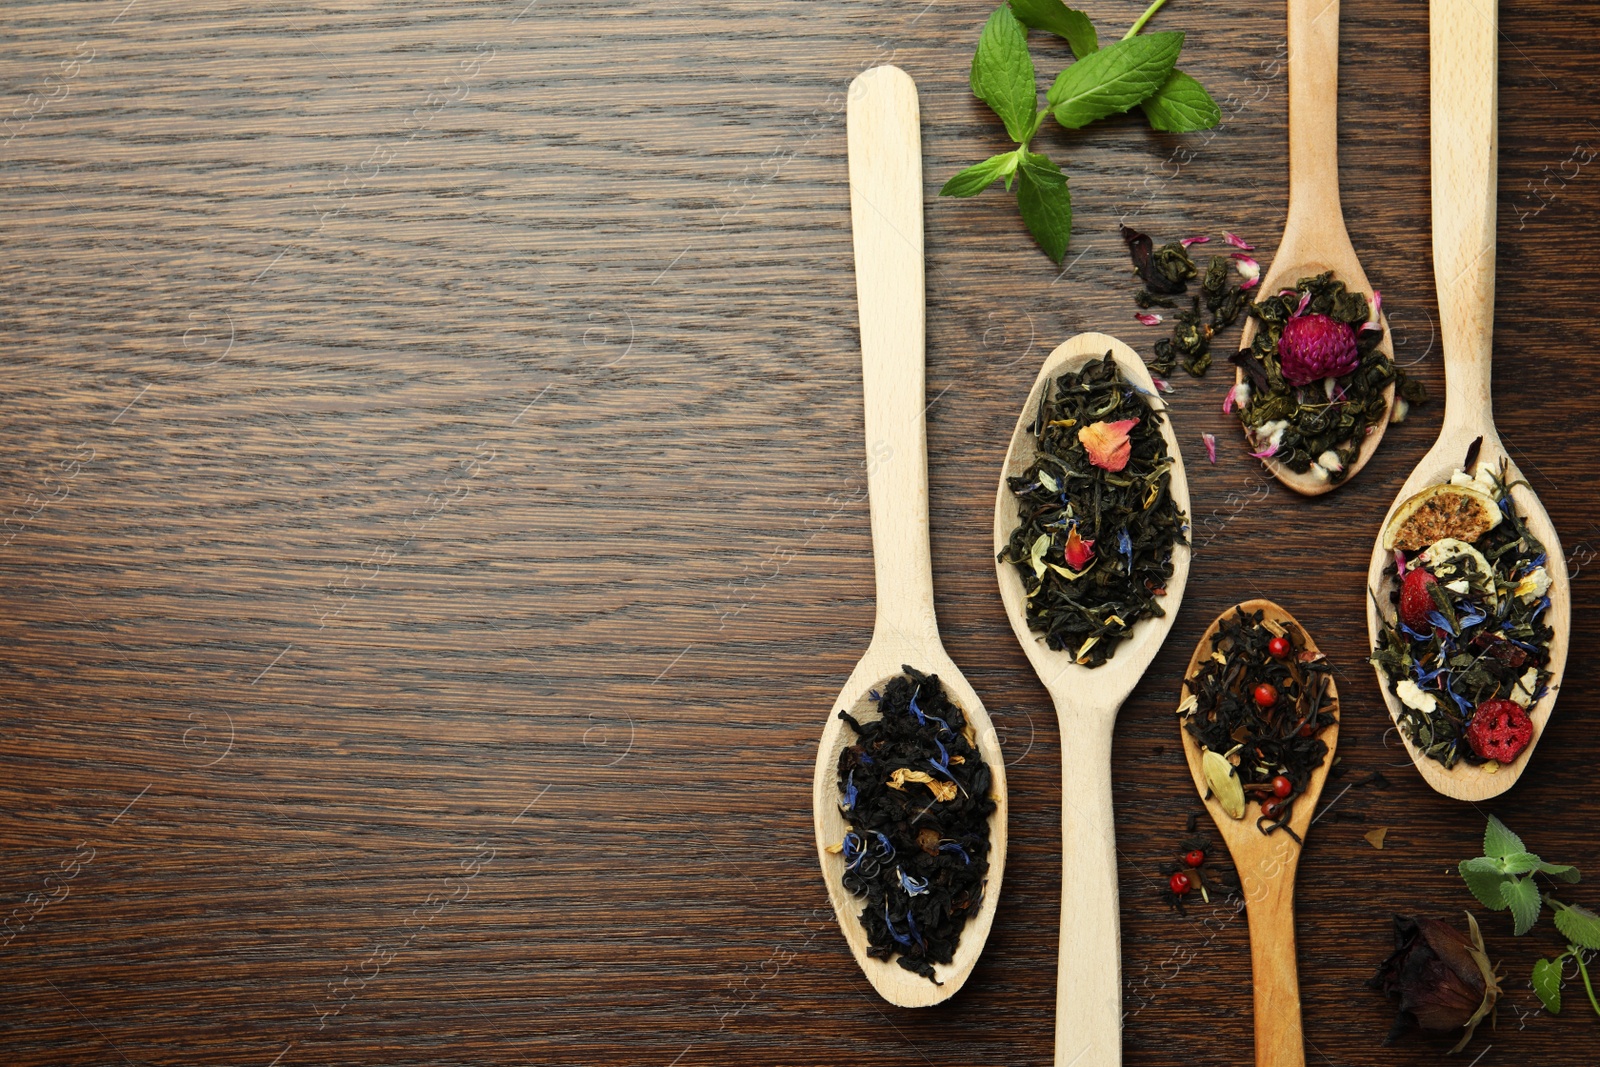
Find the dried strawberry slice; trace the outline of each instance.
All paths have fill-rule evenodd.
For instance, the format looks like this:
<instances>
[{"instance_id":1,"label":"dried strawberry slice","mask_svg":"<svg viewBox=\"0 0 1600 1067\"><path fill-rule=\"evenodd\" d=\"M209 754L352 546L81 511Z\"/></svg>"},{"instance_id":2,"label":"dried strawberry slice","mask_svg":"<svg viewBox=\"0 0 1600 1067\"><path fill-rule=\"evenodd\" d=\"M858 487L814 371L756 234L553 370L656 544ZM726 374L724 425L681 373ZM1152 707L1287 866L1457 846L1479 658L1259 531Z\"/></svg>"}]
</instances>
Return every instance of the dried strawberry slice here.
<instances>
[{"instance_id":1,"label":"dried strawberry slice","mask_svg":"<svg viewBox=\"0 0 1600 1067\"><path fill-rule=\"evenodd\" d=\"M1532 723L1525 709L1513 701L1502 699L1492 699L1478 706L1467 728L1467 738L1474 752L1481 757L1503 764L1511 763L1531 742L1533 731Z\"/></svg>"},{"instance_id":2,"label":"dried strawberry slice","mask_svg":"<svg viewBox=\"0 0 1600 1067\"><path fill-rule=\"evenodd\" d=\"M1438 610L1429 588L1438 583L1433 575L1419 566L1406 574L1403 580L1399 602L1399 616L1406 626L1415 632L1426 634L1429 626L1428 613Z\"/></svg>"}]
</instances>

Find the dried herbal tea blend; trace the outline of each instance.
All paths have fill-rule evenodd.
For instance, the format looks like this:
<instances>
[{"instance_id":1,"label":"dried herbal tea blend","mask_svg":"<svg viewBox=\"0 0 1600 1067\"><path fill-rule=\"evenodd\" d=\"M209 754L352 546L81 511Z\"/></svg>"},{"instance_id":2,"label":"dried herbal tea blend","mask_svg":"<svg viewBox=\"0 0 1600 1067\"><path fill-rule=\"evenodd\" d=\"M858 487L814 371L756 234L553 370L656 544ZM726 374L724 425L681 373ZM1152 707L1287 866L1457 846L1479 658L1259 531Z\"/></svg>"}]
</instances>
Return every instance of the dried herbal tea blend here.
<instances>
[{"instance_id":1,"label":"dried herbal tea blend","mask_svg":"<svg viewBox=\"0 0 1600 1067\"><path fill-rule=\"evenodd\" d=\"M1034 463L1007 484L1018 499L1020 521L998 560L1016 567L1027 593L1027 621L1052 649L1071 652L1078 663L1093 667L1103 664L1140 620L1165 614L1160 602L1173 571L1173 546L1187 542L1187 519L1171 496L1171 459L1160 426L1164 415L1141 400L1109 353L1046 384L1033 426L1038 455Z\"/></svg>"},{"instance_id":2,"label":"dried herbal tea blend","mask_svg":"<svg viewBox=\"0 0 1600 1067\"><path fill-rule=\"evenodd\" d=\"M1542 621L1550 605L1546 550L1527 529L1512 503L1505 462L1496 470L1458 471L1449 482L1425 490L1398 506L1383 536L1383 546L1395 554L1384 575L1393 579L1387 605L1378 604L1384 624L1372 657L1401 706L1398 723L1416 747L1449 768L1462 759L1473 765L1510 763L1529 745L1533 732L1527 709L1546 693L1551 628Z\"/></svg>"},{"instance_id":3,"label":"dried herbal tea blend","mask_svg":"<svg viewBox=\"0 0 1600 1067\"><path fill-rule=\"evenodd\" d=\"M907 666L875 698L881 718L861 723L842 709L838 714L853 730L857 740L841 752L837 769L842 808L848 829L838 850L845 862L844 888L867 901L858 918L867 933L873 958L895 960L903 968L935 981L933 964L951 962L964 925L982 901L988 869L989 817L997 807L991 796L992 779L962 709L948 699L936 675L927 675Z\"/></svg>"},{"instance_id":4,"label":"dried herbal tea blend","mask_svg":"<svg viewBox=\"0 0 1600 1067\"><path fill-rule=\"evenodd\" d=\"M1351 292L1329 272L1300 280L1297 286L1261 300L1247 310L1259 323L1252 345L1231 357L1247 377L1224 398L1224 412L1236 410L1259 459L1272 458L1292 471L1335 483L1342 481L1368 435L1389 416L1384 390L1396 383L1395 418L1403 418L1408 404L1424 402L1426 395L1420 383L1404 375L1378 347L1382 339L1381 296L1375 292L1371 306L1364 294Z\"/></svg>"},{"instance_id":5,"label":"dried herbal tea blend","mask_svg":"<svg viewBox=\"0 0 1600 1067\"><path fill-rule=\"evenodd\" d=\"M1267 835L1281 828L1298 840L1289 824L1295 800L1303 794L1329 751L1320 733L1337 721L1337 704L1329 693L1331 670L1322 654L1309 651L1304 634L1296 626L1266 619L1260 610L1248 614L1235 608L1234 617L1224 620L1212 638L1212 654L1184 684L1188 694L1177 710L1187 731L1201 745L1204 771L1212 792L1232 819L1244 818L1248 800L1260 802L1257 828Z\"/></svg>"},{"instance_id":6,"label":"dried herbal tea blend","mask_svg":"<svg viewBox=\"0 0 1600 1067\"><path fill-rule=\"evenodd\" d=\"M1223 236L1226 244L1245 251L1213 256L1203 274L1187 251L1191 245L1209 243L1209 237L1194 237L1156 247L1151 236L1125 226L1120 229L1137 273L1144 285L1135 298L1139 308L1180 308L1175 298L1186 294L1189 280L1200 278L1200 293L1191 297L1189 308L1177 310L1172 337L1155 342L1152 369L1162 375L1169 374L1179 362L1191 376L1201 377L1211 365L1211 344L1214 337L1237 321L1250 302L1249 291L1259 283L1259 264L1245 253L1253 247L1229 233ZM1164 321L1159 313L1137 316L1148 326Z\"/></svg>"}]
</instances>

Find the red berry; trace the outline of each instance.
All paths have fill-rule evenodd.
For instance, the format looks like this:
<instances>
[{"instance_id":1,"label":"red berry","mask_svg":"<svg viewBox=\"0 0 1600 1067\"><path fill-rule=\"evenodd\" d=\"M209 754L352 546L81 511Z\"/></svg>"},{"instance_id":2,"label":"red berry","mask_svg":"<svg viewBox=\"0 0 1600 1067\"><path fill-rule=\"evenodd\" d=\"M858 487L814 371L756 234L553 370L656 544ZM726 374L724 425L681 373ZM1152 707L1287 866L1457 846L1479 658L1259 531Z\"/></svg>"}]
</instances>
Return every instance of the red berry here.
<instances>
[{"instance_id":1,"label":"red berry","mask_svg":"<svg viewBox=\"0 0 1600 1067\"><path fill-rule=\"evenodd\" d=\"M1271 784L1274 796L1280 798L1288 797L1293 791L1293 784L1290 779L1285 776L1280 775L1274 777Z\"/></svg>"},{"instance_id":2,"label":"red berry","mask_svg":"<svg viewBox=\"0 0 1600 1067\"><path fill-rule=\"evenodd\" d=\"M1205 856L1204 850L1194 849L1186 853L1185 858L1185 862L1190 868L1202 866Z\"/></svg>"},{"instance_id":3,"label":"red berry","mask_svg":"<svg viewBox=\"0 0 1600 1067\"><path fill-rule=\"evenodd\" d=\"M1419 567L1404 575L1399 602L1399 615L1402 622L1409 628L1419 633L1426 634L1430 632L1429 613L1436 611L1437 607L1430 592L1430 587L1437 584L1437 579L1423 568Z\"/></svg>"},{"instance_id":4,"label":"red berry","mask_svg":"<svg viewBox=\"0 0 1600 1067\"><path fill-rule=\"evenodd\" d=\"M1292 317L1286 322L1278 343L1279 363L1283 378L1292 386L1301 386L1330 377L1339 377L1350 373L1359 367L1360 358L1353 328L1321 314L1314 313Z\"/></svg>"},{"instance_id":5,"label":"red berry","mask_svg":"<svg viewBox=\"0 0 1600 1067\"><path fill-rule=\"evenodd\" d=\"M1280 814L1286 806L1284 800L1276 797L1265 799L1261 806L1262 814L1269 819L1275 820L1279 818Z\"/></svg>"},{"instance_id":6,"label":"red berry","mask_svg":"<svg viewBox=\"0 0 1600 1067\"><path fill-rule=\"evenodd\" d=\"M1525 709L1513 701L1495 698L1479 705L1467 727L1467 738L1474 752L1481 757L1503 764L1511 763L1532 741L1533 727Z\"/></svg>"},{"instance_id":7,"label":"red berry","mask_svg":"<svg viewBox=\"0 0 1600 1067\"><path fill-rule=\"evenodd\" d=\"M1289 641L1284 637L1279 636L1271 639L1268 646L1268 650L1271 656L1278 659L1286 658L1291 653L1291 646Z\"/></svg>"},{"instance_id":8,"label":"red berry","mask_svg":"<svg viewBox=\"0 0 1600 1067\"><path fill-rule=\"evenodd\" d=\"M1303 737L1311 737L1313 733L1313 726L1311 722L1306 722L1299 727L1298 736Z\"/></svg>"},{"instance_id":9,"label":"red berry","mask_svg":"<svg viewBox=\"0 0 1600 1067\"><path fill-rule=\"evenodd\" d=\"M1193 887L1193 880L1188 873L1180 871L1172 874L1169 879L1169 887L1172 893L1181 896L1190 892Z\"/></svg>"},{"instance_id":10,"label":"red berry","mask_svg":"<svg viewBox=\"0 0 1600 1067\"><path fill-rule=\"evenodd\" d=\"M1255 702L1262 707L1270 707L1278 701L1278 691L1271 683L1262 683L1255 687L1253 694Z\"/></svg>"}]
</instances>

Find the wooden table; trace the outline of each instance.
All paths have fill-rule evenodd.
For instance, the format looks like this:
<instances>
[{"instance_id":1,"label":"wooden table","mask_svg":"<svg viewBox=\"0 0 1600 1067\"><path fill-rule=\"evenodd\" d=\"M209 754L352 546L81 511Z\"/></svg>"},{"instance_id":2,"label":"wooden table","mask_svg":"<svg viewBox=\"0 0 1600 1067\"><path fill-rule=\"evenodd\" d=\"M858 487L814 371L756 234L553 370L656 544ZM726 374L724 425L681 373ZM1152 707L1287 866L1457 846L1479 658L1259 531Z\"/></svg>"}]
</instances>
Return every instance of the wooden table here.
<instances>
[{"instance_id":1,"label":"wooden table","mask_svg":"<svg viewBox=\"0 0 1600 1067\"><path fill-rule=\"evenodd\" d=\"M547 0L315 5L18 2L4 11L4 434L0 906L10 911L0 955L0 1058L9 1064L1016 1064L1046 1062L1051 1047L1058 867L1057 727L1002 615L989 553L993 486L1012 420L1045 351L1074 331L1112 329L1147 353L1159 332L1136 325L1119 219L1164 238L1233 229L1271 253L1284 210L1284 26L1277 8L1178 0L1154 24L1190 31L1183 63L1224 105L1216 132L1156 136L1131 117L1043 140L1071 174L1078 218L1065 269L1052 269L998 191L967 202L933 196L956 167L1003 148L1000 128L965 85L984 5L673 1L609 8ZM1309 1063L1432 1064L1449 1041L1411 1036L1381 1052L1392 1009L1361 985L1389 949L1389 913L1479 914L1508 988L1498 1024L1466 1052L1484 1066L1600 1062L1600 1031L1573 985L1562 1017L1541 1013L1525 976L1559 944L1547 917L1528 937L1474 904L1455 872L1493 809L1542 853L1600 876L1596 642L1595 292L1600 15L1556 0L1503 3L1498 422L1566 539L1577 607L1567 691L1527 780L1479 811L1428 793L1391 734L1364 654L1363 577L1376 522L1441 420L1437 404L1396 429L1355 485L1308 503L1266 483L1219 404L1226 375L1177 379L1171 399L1197 506L1195 573L1167 650L1121 714L1116 751L1128 1065L1249 1063L1249 972L1244 922L1225 908L1168 911L1157 878L1197 810L1171 713L1184 661L1211 616L1239 597L1270 596L1295 611L1336 661L1345 698L1340 770L1300 868L1300 959ZM843 133L843 91L857 71L890 60L920 81L927 171L929 428L936 581L947 644L1004 730L1014 810L1004 898L983 964L947 1008L900 1012L870 995L830 917L812 850L808 783L827 704L866 643L872 611ZM1350 231L1395 323L1399 357L1434 390L1441 384L1428 239L1425 4L1345 0L1343 184ZM1095 0L1102 33L1120 32L1143 4ZM1066 62L1063 44L1036 39L1042 78ZM1218 464L1205 462L1200 432L1219 435ZM1566 895L1600 907L1587 882Z\"/></svg>"}]
</instances>

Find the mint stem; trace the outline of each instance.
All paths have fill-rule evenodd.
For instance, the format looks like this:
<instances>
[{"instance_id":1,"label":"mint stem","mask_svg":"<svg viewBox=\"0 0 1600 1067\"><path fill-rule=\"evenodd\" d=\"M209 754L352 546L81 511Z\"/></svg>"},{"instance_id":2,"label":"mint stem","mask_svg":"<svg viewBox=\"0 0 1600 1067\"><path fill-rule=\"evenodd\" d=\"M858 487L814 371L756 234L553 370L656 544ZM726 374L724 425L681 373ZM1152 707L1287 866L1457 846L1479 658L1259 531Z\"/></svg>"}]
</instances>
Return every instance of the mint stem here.
<instances>
[{"instance_id":1,"label":"mint stem","mask_svg":"<svg viewBox=\"0 0 1600 1067\"><path fill-rule=\"evenodd\" d=\"M1569 947L1577 963L1591 1004L1597 1015L1600 1015L1600 1001L1596 1000L1595 992L1579 946L1574 945Z\"/></svg>"},{"instance_id":2,"label":"mint stem","mask_svg":"<svg viewBox=\"0 0 1600 1067\"><path fill-rule=\"evenodd\" d=\"M1140 32L1147 23L1168 0L1154 0L1133 24L1124 36L1124 40L1136 35Z\"/></svg>"}]
</instances>

